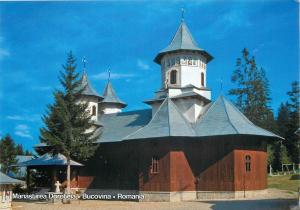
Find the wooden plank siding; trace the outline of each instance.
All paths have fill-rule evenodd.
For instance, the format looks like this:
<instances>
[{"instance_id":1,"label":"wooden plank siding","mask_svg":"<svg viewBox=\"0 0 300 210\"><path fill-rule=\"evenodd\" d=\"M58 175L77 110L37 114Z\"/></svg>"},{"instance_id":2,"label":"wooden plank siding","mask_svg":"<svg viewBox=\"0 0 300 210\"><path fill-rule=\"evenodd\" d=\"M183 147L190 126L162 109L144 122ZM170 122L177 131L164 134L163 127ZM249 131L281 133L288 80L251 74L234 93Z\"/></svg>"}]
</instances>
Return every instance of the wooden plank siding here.
<instances>
[{"instance_id":1,"label":"wooden plank siding","mask_svg":"<svg viewBox=\"0 0 300 210\"><path fill-rule=\"evenodd\" d=\"M78 178L78 185L82 186L87 184L89 188L110 189L119 189L149 191L161 191L165 192L178 191L222 191L247 190L254 190L265 189L267 185L267 161L266 144L263 138L251 136L220 136L214 137L197 139L177 138L169 138L150 140L142 140L111 143L102 143L93 158L87 162L84 170L81 170L80 176L94 177L90 183L87 179ZM153 156L158 157L159 173L151 173L151 161ZM245 170L245 155L251 155L251 171L246 173Z\"/></svg>"}]
</instances>

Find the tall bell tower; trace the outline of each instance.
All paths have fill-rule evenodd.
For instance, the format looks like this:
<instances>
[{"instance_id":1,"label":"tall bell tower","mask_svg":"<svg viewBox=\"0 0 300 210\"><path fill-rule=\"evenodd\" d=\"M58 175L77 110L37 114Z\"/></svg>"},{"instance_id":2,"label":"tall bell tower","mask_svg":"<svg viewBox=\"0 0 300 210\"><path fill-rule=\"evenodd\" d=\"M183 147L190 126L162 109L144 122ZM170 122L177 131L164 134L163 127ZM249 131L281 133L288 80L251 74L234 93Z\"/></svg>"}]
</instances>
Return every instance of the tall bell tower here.
<instances>
[{"instance_id":1,"label":"tall bell tower","mask_svg":"<svg viewBox=\"0 0 300 210\"><path fill-rule=\"evenodd\" d=\"M161 88L156 93L154 99L146 101L146 103L152 106L153 114L155 113L162 99L168 96L174 100L175 104L179 107L190 122L195 122L201 113L202 108L211 101L211 91L207 87L207 65L213 58L208 52L201 48L200 48L190 32L187 25L182 17L180 24L173 38L167 47L160 51L155 58L154 61L161 66Z\"/></svg>"}]
</instances>

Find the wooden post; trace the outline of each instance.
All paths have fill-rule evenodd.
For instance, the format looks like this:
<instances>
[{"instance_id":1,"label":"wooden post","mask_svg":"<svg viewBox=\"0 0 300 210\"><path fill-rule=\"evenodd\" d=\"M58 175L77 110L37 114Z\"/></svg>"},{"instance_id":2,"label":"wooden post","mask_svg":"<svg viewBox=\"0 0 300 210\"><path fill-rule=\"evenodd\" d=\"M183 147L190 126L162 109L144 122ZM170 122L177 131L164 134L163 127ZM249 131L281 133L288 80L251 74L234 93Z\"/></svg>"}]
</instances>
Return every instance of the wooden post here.
<instances>
[{"instance_id":1,"label":"wooden post","mask_svg":"<svg viewBox=\"0 0 300 210\"><path fill-rule=\"evenodd\" d=\"M30 182L30 170L28 166L26 168L26 180L27 192L29 190Z\"/></svg>"},{"instance_id":2,"label":"wooden post","mask_svg":"<svg viewBox=\"0 0 300 210\"><path fill-rule=\"evenodd\" d=\"M55 166L52 171L52 180L51 189L55 189L55 184L57 180L57 169Z\"/></svg>"}]
</instances>

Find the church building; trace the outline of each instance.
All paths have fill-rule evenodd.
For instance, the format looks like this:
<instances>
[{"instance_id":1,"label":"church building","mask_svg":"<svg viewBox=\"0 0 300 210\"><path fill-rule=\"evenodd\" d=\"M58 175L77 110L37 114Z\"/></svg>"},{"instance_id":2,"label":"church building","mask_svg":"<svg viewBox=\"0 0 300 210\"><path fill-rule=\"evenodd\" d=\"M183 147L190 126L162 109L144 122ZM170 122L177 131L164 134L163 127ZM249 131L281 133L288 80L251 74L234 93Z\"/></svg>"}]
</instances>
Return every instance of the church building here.
<instances>
[{"instance_id":1,"label":"church building","mask_svg":"<svg viewBox=\"0 0 300 210\"><path fill-rule=\"evenodd\" d=\"M145 200L154 201L173 201L218 198L233 198L263 192L267 187L267 142L280 137L253 124L228 100L224 96L220 96L213 102L211 98L211 91L207 85L207 77L212 74L207 71L209 63L214 57L200 47L194 39L186 23L182 20L173 38L167 47L158 52L154 60L161 68L161 87L155 93L153 98L144 101L149 107L148 109L122 112L122 109L128 105L118 97L111 81L107 82L102 96L94 90L85 70L81 79L83 88L82 100L87 101L94 123L99 129L101 134L98 140L99 148L91 159L84 163L76 179L72 180L72 186L94 191L120 191L133 192L145 195ZM46 146L41 144L36 149Z\"/></svg>"}]
</instances>

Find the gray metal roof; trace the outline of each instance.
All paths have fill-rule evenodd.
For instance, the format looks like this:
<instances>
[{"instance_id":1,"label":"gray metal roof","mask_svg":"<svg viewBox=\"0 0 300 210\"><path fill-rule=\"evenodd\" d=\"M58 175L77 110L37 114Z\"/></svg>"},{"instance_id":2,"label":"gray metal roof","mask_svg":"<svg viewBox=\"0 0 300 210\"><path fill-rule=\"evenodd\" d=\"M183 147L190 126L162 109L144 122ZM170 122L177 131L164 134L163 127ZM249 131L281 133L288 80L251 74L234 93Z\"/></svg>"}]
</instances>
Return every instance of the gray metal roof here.
<instances>
[{"instance_id":1,"label":"gray metal roof","mask_svg":"<svg viewBox=\"0 0 300 210\"><path fill-rule=\"evenodd\" d=\"M11 184L24 184L24 181L23 181L16 179L10 177L1 172L0 173L0 185Z\"/></svg>"},{"instance_id":2,"label":"gray metal roof","mask_svg":"<svg viewBox=\"0 0 300 210\"><path fill-rule=\"evenodd\" d=\"M210 100L206 98L199 94L192 91L187 92L183 93L173 96L169 97L172 99L177 99L189 97L193 97L200 98L200 99L205 101L207 104L208 102L209 104ZM161 101L165 100L166 96L162 96L162 97L150 99L143 102L147 104L152 104L152 103Z\"/></svg>"},{"instance_id":3,"label":"gray metal roof","mask_svg":"<svg viewBox=\"0 0 300 210\"><path fill-rule=\"evenodd\" d=\"M122 141L123 138L134 132L147 124L151 119L152 113L151 109L147 109L145 110L140 110L124 112L112 114L106 114L102 115L100 119L99 119L102 123L104 127L100 129L102 129L102 133L98 141L96 142L115 142Z\"/></svg>"},{"instance_id":4,"label":"gray metal roof","mask_svg":"<svg viewBox=\"0 0 300 210\"><path fill-rule=\"evenodd\" d=\"M103 127L99 128L101 133L97 143L114 142L119 142L125 140L141 139L150 138L155 138L171 136L203 137L208 136L233 135L241 134L244 135L254 135L281 138L281 137L274 134L255 125L251 122L230 102L221 95L216 101L208 104L204 107L204 113L199 118L195 124L191 125L184 117L170 98L166 98L160 106L152 119L152 109L131 111L111 114L103 114L97 120L102 123Z\"/></svg>"},{"instance_id":5,"label":"gray metal roof","mask_svg":"<svg viewBox=\"0 0 300 210\"><path fill-rule=\"evenodd\" d=\"M50 146L45 143L41 142L37 144L36 143L33 147L35 148L40 147L48 147Z\"/></svg>"},{"instance_id":6,"label":"gray metal roof","mask_svg":"<svg viewBox=\"0 0 300 210\"><path fill-rule=\"evenodd\" d=\"M23 162L18 163L17 165L21 167L26 166L56 166L67 165L67 159L64 155L60 154L52 155L48 153L45 154L39 157L38 158ZM82 164L75 161L71 160L71 166L83 166Z\"/></svg>"},{"instance_id":7,"label":"gray metal roof","mask_svg":"<svg viewBox=\"0 0 300 210\"><path fill-rule=\"evenodd\" d=\"M161 50L154 60L156 63L160 63L160 60L163 55L169 52L181 50L186 50L197 51L207 58L207 62L214 58L213 57L203 49L199 48L197 43L194 39L187 26L185 22L183 20L176 31L175 35L170 43L165 49Z\"/></svg>"},{"instance_id":8,"label":"gray metal roof","mask_svg":"<svg viewBox=\"0 0 300 210\"><path fill-rule=\"evenodd\" d=\"M124 140L134 139L155 138L159 137L178 136L195 136L195 132L191 126L177 108L170 98L167 97L164 101L160 106L151 120L146 126L140 129L124 138Z\"/></svg>"},{"instance_id":9,"label":"gray metal roof","mask_svg":"<svg viewBox=\"0 0 300 210\"><path fill-rule=\"evenodd\" d=\"M120 105L122 107L126 107L127 105L127 104L120 100L116 94L114 90L110 81L109 80L106 86L103 94L104 98L101 102L102 103L111 103Z\"/></svg>"},{"instance_id":10,"label":"gray metal roof","mask_svg":"<svg viewBox=\"0 0 300 210\"><path fill-rule=\"evenodd\" d=\"M90 96L95 96L100 98L104 98L98 94L93 88L91 84L88 79L87 73L84 71L82 76L80 86L79 88L80 90L83 89L82 93L80 94Z\"/></svg>"},{"instance_id":11,"label":"gray metal roof","mask_svg":"<svg viewBox=\"0 0 300 210\"><path fill-rule=\"evenodd\" d=\"M238 134L249 135L253 135L273 137L282 138L273 133L259 127L255 125L242 114L232 103L227 100L222 96L219 96L215 102L210 106L204 115L200 118L196 124L195 129L197 136L208 136L229 135Z\"/></svg>"}]
</instances>

